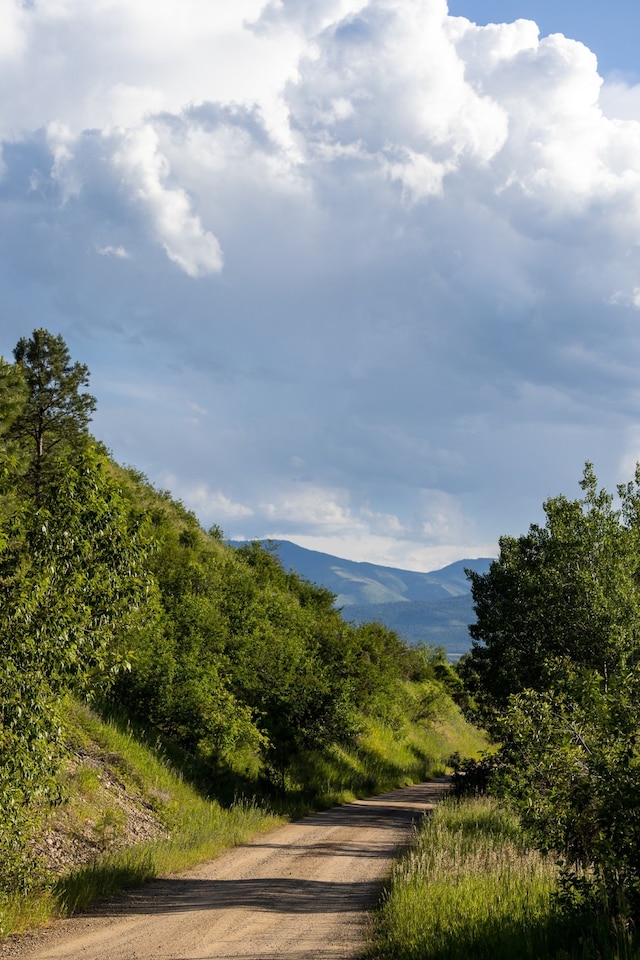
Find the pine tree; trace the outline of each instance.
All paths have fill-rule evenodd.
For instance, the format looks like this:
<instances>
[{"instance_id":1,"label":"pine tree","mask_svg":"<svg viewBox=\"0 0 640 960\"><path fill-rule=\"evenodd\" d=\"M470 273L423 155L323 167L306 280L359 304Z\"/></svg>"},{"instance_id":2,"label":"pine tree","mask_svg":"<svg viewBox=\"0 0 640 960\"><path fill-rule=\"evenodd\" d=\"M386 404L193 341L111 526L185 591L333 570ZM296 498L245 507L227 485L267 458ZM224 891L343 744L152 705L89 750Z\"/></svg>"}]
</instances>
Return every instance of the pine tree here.
<instances>
[{"instance_id":1,"label":"pine tree","mask_svg":"<svg viewBox=\"0 0 640 960\"><path fill-rule=\"evenodd\" d=\"M16 364L22 371L27 389L27 398L24 408L11 425L8 435L22 444L27 454L28 464L25 476L27 491L39 505L57 461L64 453L82 446L88 435L87 428L96 404L95 398L81 389L88 384L89 374L87 366L78 362L71 364L69 351L61 335L55 336L44 329L35 329L30 339L21 338L13 351Z\"/></svg>"}]
</instances>

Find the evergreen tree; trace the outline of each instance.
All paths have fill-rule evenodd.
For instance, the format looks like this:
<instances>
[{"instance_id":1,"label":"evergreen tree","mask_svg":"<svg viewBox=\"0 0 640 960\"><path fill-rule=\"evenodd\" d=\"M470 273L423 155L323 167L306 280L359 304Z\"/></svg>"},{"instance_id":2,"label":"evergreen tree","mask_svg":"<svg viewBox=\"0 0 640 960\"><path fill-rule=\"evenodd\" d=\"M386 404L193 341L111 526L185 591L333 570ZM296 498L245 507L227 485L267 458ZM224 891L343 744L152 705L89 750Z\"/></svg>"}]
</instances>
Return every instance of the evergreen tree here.
<instances>
[{"instance_id":1,"label":"evergreen tree","mask_svg":"<svg viewBox=\"0 0 640 960\"><path fill-rule=\"evenodd\" d=\"M16 509L16 477L20 475L24 467L24 458L16 441L9 438L10 431L17 417L22 413L26 400L26 386L20 369L0 358L0 546L3 540L3 526Z\"/></svg>"},{"instance_id":2,"label":"evergreen tree","mask_svg":"<svg viewBox=\"0 0 640 960\"><path fill-rule=\"evenodd\" d=\"M81 389L88 384L89 376L87 365L71 362L69 351L61 335L55 336L44 329L35 329L30 339L21 338L13 351L16 364L22 372L27 392L26 403L9 428L8 436L20 442L27 452L28 464L25 475L28 495L32 495L38 505L41 501L43 489L55 473L56 462L63 453L78 447L87 436L87 427L96 404L94 397Z\"/></svg>"}]
</instances>

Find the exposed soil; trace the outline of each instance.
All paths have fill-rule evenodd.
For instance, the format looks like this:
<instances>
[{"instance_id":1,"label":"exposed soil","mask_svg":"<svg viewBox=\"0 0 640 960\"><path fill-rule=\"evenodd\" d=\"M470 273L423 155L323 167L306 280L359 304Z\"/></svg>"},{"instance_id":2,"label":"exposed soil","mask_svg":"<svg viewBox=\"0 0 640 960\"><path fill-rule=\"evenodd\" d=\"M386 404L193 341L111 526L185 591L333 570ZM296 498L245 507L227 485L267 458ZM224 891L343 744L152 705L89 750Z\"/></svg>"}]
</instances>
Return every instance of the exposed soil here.
<instances>
[{"instance_id":1,"label":"exposed soil","mask_svg":"<svg viewBox=\"0 0 640 960\"><path fill-rule=\"evenodd\" d=\"M53 811L40 838L34 846L34 853L41 857L48 871L56 875L92 862L101 854L115 851L143 842L168 837L168 831L155 815L146 798L130 783L124 782L117 769L118 756L105 754L94 746L90 749L79 750L65 765L62 775L70 782L75 779L85 786L74 790L71 799Z\"/></svg>"},{"instance_id":2,"label":"exposed soil","mask_svg":"<svg viewBox=\"0 0 640 960\"><path fill-rule=\"evenodd\" d=\"M48 930L7 941L0 949L0 957L40 960L238 960L338 960L357 956L365 946L369 920L367 912L380 896L381 885L399 848L410 839L412 825L443 796L449 786L446 778L325 811L279 829L191 871L157 881L98 908L83 917L58 922Z\"/></svg>"}]
</instances>

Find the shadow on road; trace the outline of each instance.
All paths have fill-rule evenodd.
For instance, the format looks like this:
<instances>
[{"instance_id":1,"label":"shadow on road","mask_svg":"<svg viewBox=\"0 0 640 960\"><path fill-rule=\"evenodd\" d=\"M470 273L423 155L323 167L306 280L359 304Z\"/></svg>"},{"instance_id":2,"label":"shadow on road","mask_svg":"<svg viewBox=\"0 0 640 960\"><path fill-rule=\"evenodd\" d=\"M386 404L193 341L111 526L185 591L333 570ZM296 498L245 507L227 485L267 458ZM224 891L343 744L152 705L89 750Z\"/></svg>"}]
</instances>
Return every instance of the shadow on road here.
<instances>
[{"instance_id":1,"label":"shadow on road","mask_svg":"<svg viewBox=\"0 0 640 960\"><path fill-rule=\"evenodd\" d=\"M292 914L315 914L338 913L360 910L370 903L372 894L379 887L379 881L349 882L329 882L309 880L273 878L268 879L214 880L191 880L173 879L154 882L145 889L146 895L134 894L120 899L116 909L106 905L91 912L94 916L117 915L162 914L203 910L221 910L243 908L256 912L262 911Z\"/></svg>"},{"instance_id":2,"label":"shadow on road","mask_svg":"<svg viewBox=\"0 0 640 960\"><path fill-rule=\"evenodd\" d=\"M381 881L348 881L343 881L304 880L297 877L265 876L236 879L207 879L184 876L157 880L109 903L96 906L89 915L98 916L148 915L207 910L243 909L291 914L314 914L341 913L365 909L373 900ZM411 824L420 820L431 802L437 802L446 787L446 778L436 783L408 788L364 801L355 802L306 817L295 824L303 830L292 844L290 832L279 843L277 830L264 841L258 840L246 846L253 852L273 852L279 863L287 857L304 862L306 858L351 858L389 861L398 853L398 834L408 838ZM359 836L359 828L373 832Z\"/></svg>"}]
</instances>

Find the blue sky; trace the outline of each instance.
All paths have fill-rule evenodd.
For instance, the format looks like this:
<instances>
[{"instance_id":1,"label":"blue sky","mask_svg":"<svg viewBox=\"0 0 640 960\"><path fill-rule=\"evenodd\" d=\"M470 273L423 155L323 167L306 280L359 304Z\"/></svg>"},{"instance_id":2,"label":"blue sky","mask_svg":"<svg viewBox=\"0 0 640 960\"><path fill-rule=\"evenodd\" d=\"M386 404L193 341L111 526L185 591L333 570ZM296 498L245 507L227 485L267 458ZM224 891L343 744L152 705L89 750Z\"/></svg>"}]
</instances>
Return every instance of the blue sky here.
<instances>
[{"instance_id":1,"label":"blue sky","mask_svg":"<svg viewBox=\"0 0 640 960\"><path fill-rule=\"evenodd\" d=\"M218 523L230 538L277 537L345 557L416 569L434 569L456 559L493 554L502 533L518 534L540 518L543 499L560 492L574 496L587 458L607 488L631 478L640 448L640 73L633 49L640 15L629 3L598 5L425 0L145 0L8 0L0 6L0 243L0 352L7 357L18 339L40 325L64 335L74 357L88 364L98 405L93 429L121 462L133 464L193 508L204 524Z\"/></svg>"}]
</instances>

